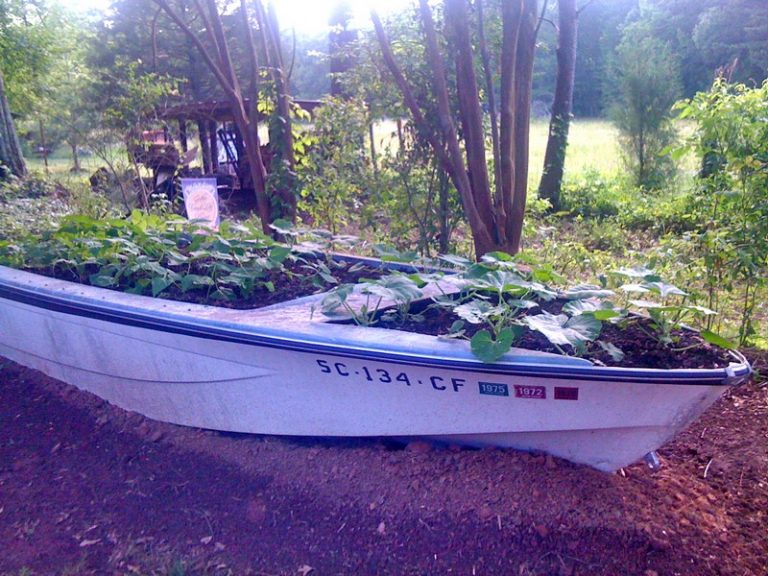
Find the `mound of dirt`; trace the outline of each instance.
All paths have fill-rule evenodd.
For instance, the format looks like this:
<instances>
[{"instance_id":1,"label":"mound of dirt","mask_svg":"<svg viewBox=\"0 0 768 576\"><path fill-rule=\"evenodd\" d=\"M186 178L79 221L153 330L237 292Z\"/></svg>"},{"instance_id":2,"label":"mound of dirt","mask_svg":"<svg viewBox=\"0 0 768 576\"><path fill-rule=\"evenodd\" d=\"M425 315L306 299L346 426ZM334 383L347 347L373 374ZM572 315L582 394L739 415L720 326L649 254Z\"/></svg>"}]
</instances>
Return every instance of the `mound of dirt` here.
<instances>
[{"instance_id":1,"label":"mound of dirt","mask_svg":"<svg viewBox=\"0 0 768 576\"><path fill-rule=\"evenodd\" d=\"M303 575L348 574L683 575L768 574L768 390L752 383L731 391L695 424L660 452L664 466L657 473L640 464L611 475L546 456L494 449L436 448L419 440L403 446L382 440L319 440L224 434L154 422L112 406L91 395L0 358L0 574L170 574Z\"/></svg>"}]
</instances>

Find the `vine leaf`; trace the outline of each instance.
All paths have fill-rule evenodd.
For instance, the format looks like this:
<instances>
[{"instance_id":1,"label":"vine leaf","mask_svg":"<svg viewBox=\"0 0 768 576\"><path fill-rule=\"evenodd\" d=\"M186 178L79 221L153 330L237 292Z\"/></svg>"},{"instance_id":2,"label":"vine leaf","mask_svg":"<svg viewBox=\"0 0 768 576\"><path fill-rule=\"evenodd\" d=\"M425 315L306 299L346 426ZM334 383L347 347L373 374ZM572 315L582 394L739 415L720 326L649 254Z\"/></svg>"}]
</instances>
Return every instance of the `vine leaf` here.
<instances>
[{"instance_id":1,"label":"vine leaf","mask_svg":"<svg viewBox=\"0 0 768 576\"><path fill-rule=\"evenodd\" d=\"M489 363L495 362L511 349L513 342L521 335L524 330L523 326L513 326L502 329L499 333L498 337L495 341L490 332L486 330L480 330L473 336L470 342L471 350L482 362Z\"/></svg>"}]
</instances>

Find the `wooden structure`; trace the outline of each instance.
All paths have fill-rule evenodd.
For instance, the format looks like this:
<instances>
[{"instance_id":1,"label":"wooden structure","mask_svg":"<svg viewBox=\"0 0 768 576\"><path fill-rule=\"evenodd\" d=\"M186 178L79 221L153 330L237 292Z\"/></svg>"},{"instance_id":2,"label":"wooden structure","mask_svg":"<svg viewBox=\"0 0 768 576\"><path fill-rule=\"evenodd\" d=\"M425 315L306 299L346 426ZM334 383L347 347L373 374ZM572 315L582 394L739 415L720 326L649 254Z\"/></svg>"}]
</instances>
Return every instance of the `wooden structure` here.
<instances>
[{"instance_id":1,"label":"wooden structure","mask_svg":"<svg viewBox=\"0 0 768 576\"><path fill-rule=\"evenodd\" d=\"M155 185L159 180L159 176L170 169L177 170L183 158L187 164L199 154L201 161L201 176L216 176L221 188L253 190L250 170L244 150L244 141L235 124L231 103L223 99L179 104L159 112L159 118L167 123L177 122L180 150L176 148L167 128L161 131L148 131L142 135L140 147L132 152L135 158L153 171ZM322 102L312 100L293 100L294 104L311 114ZM262 144L262 151L268 171L272 155L268 141ZM193 146L189 140L190 124L197 128L199 146ZM162 142L155 140L156 132L163 132L164 138ZM244 103L247 109L250 104L247 98ZM151 139L144 138L144 134L151 135Z\"/></svg>"}]
</instances>

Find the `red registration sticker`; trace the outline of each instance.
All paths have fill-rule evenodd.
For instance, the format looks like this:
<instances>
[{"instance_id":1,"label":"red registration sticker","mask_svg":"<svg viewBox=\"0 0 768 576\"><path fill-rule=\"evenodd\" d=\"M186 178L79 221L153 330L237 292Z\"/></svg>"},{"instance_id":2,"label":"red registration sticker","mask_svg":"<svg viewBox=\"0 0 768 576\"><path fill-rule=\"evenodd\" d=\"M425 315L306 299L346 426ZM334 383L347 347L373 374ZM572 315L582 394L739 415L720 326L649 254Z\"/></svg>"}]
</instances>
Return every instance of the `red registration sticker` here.
<instances>
[{"instance_id":1,"label":"red registration sticker","mask_svg":"<svg viewBox=\"0 0 768 576\"><path fill-rule=\"evenodd\" d=\"M514 385L515 391L515 397L529 399L546 399L546 387L541 386Z\"/></svg>"},{"instance_id":2,"label":"red registration sticker","mask_svg":"<svg viewBox=\"0 0 768 576\"><path fill-rule=\"evenodd\" d=\"M578 400L579 388L571 387L557 387L557 385L554 389L554 399L559 400Z\"/></svg>"}]
</instances>

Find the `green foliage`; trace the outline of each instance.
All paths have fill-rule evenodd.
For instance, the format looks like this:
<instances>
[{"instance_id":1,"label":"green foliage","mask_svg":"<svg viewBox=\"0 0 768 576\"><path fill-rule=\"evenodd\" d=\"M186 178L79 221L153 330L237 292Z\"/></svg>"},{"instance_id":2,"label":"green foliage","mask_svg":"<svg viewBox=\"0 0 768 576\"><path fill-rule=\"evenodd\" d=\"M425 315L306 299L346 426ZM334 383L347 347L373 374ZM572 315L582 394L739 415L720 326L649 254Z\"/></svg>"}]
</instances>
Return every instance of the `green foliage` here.
<instances>
[{"instance_id":1,"label":"green foliage","mask_svg":"<svg viewBox=\"0 0 768 576\"><path fill-rule=\"evenodd\" d=\"M391 237L397 246L404 249L416 244L417 252L430 258L434 253L448 253L451 249L452 235L464 218L458 194L447 175L424 141L419 139L411 125L398 128L396 149L387 148L379 174L376 201L374 205L376 211L370 214L371 219L385 222Z\"/></svg>"},{"instance_id":2,"label":"green foliage","mask_svg":"<svg viewBox=\"0 0 768 576\"><path fill-rule=\"evenodd\" d=\"M739 330L739 342L743 344L755 333L752 318L758 303L758 292L768 284L768 122L768 80L760 88L748 88L743 85L730 85L719 79L708 92L699 93L692 99L679 103L680 116L695 122L695 131L684 146L672 152L677 155L693 148L701 162L698 181L689 210L697 225L693 234L706 274L709 306L717 310L722 292L741 291L741 320Z\"/></svg>"},{"instance_id":3,"label":"green foliage","mask_svg":"<svg viewBox=\"0 0 768 576\"><path fill-rule=\"evenodd\" d=\"M673 285L665 282L651 270L644 268L625 269L616 270L613 274L629 279L631 281L620 286L619 290L625 293L629 305L646 313L650 319L650 326L654 331L648 334L666 346L671 346L677 343L678 339L674 332L681 329L693 318L697 316L713 316L716 312L704 307L687 303L689 294ZM711 342L727 348L734 348L731 343L708 330L707 339ZM642 299L630 298L631 295L642 295ZM650 296L653 300L646 299Z\"/></svg>"},{"instance_id":4,"label":"green foliage","mask_svg":"<svg viewBox=\"0 0 768 576\"><path fill-rule=\"evenodd\" d=\"M299 176L302 182L301 200L299 208L315 226L323 226L335 234L348 223L351 215L358 212L368 197L373 175L365 156L364 140L368 124L365 103L358 99L347 100L329 98L316 113L305 157L299 167Z\"/></svg>"},{"instance_id":5,"label":"green foliage","mask_svg":"<svg viewBox=\"0 0 768 576\"><path fill-rule=\"evenodd\" d=\"M7 93L13 111L23 117L31 115L38 107L42 99L57 87L46 82L60 47L59 42L63 15L60 8L47 1L29 2L22 0L0 0L0 65L5 81Z\"/></svg>"},{"instance_id":6,"label":"green foliage","mask_svg":"<svg viewBox=\"0 0 768 576\"><path fill-rule=\"evenodd\" d=\"M326 314L331 315L340 307L359 325L371 326L377 323L382 317L381 313L384 307L393 307L384 315L389 319L403 321L407 319L412 302L422 297L422 293L416 280L406 275L399 273L392 273L377 279L363 279L359 285L351 284L343 284L329 291L321 303L321 310Z\"/></svg>"},{"instance_id":7,"label":"green foliage","mask_svg":"<svg viewBox=\"0 0 768 576\"><path fill-rule=\"evenodd\" d=\"M645 188L658 188L668 183L676 170L670 157L659 154L675 139L674 127L671 122L671 107L679 95L679 65L674 55L667 44L650 35L644 26L634 25L625 29L623 39L617 50L617 95L613 110L613 117L621 133L621 141L625 155L625 162L636 185Z\"/></svg>"},{"instance_id":8,"label":"green foliage","mask_svg":"<svg viewBox=\"0 0 768 576\"><path fill-rule=\"evenodd\" d=\"M292 248L276 243L259 232L259 227L251 223L239 225L224 224L217 234L180 218L171 219L134 210L129 218L97 219L76 215L64 217L59 227L38 237L30 237L0 242L0 264L33 270L96 286L116 289L130 293L157 296L173 296L179 300L189 293L194 301L250 299L257 292L274 291L274 283L282 274L305 284L309 292L337 283L329 268L333 263L319 261L311 255L316 244L306 245L298 243ZM295 268L310 270L296 277L285 267L290 262Z\"/></svg>"},{"instance_id":9,"label":"green foliage","mask_svg":"<svg viewBox=\"0 0 768 576\"><path fill-rule=\"evenodd\" d=\"M577 178L565 182L562 191L562 204L563 210L582 217L601 219L619 214L621 203L626 200L625 186L617 181L606 177L593 169L582 174Z\"/></svg>"}]
</instances>

